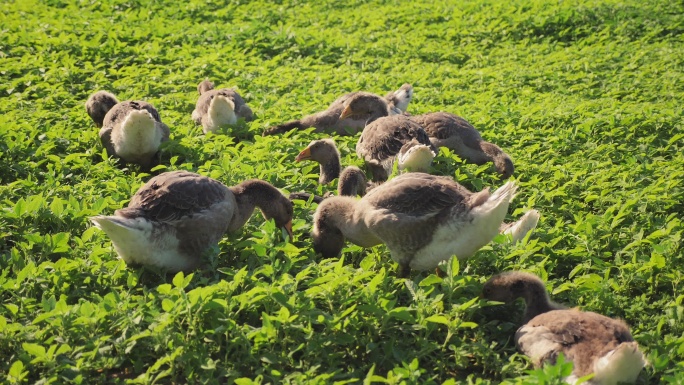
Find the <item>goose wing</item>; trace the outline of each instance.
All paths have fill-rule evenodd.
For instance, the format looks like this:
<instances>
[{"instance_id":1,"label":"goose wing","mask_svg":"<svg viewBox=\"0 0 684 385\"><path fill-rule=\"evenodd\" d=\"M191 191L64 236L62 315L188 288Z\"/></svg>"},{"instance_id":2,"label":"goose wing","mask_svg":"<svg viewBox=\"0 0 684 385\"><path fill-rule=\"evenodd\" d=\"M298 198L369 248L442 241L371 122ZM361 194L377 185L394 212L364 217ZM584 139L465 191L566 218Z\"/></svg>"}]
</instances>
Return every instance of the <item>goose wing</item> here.
<instances>
[{"instance_id":1,"label":"goose wing","mask_svg":"<svg viewBox=\"0 0 684 385\"><path fill-rule=\"evenodd\" d=\"M419 124L402 115L394 115L377 119L364 128L356 148L357 155L369 163L382 163L389 159L393 158L401 149L404 144L414 139L420 143L433 147L427 134Z\"/></svg>"},{"instance_id":2,"label":"goose wing","mask_svg":"<svg viewBox=\"0 0 684 385\"><path fill-rule=\"evenodd\" d=\"M116 156L116 152L113 145L111 141L112 126L105 126L100 129L99 134L100 139L103 146L106 150L109 156Z\"/></svg>"},{"instance_id":3,"label":"goose wing","mask_svg":"<svg viewBox=\"0 0 684 385\"><path fill-rule=\"evenodd\" d=\"M443 112L436 112L411 117L410 119L422 126L429 137L439 139L447 139L456 136L460 137L462 141L466 146L479 149L478 142L482 140L480 133L465 119L454 114Z\"/></svg>"},{"instance_id":4,"label":"goose wing","mask_svg":"<svg viewBox=\"0 0 684 385\"><path fill-rule=\"evenodd\" d=\"M631 342L633 338L626 324L619 320L612 319L596 313L569 309L552 311L541 314L531 320L516 332L515 338L520 350L534 360L537 366L548 360L554 360L559 353L563 353L566 358L574 362L575 372L580 375L592 373L594 360L598 359L624 342Z\"/></svg>"},{"instance_id":5,"label":"goose wing","mask_svg":"<svg viewBox=\"0 0 684 385\"><path fill-rule=\"evenodd\" d=\"M404 215L416 217L430 216L459 205L465 210L472 194L465 188L450 178L437 176L421 173L410 173L401 175L370 191L362 200L376 210L384 210L391 215Z\"/></svg>"},{"instance_id":6,"label":"goose wing","mask_svg":"<svg viewBox=\"0 0 684 385\"><path fill-rule=\"evenodd\" d=\"M138 216L142 212L145 217L158 221L171 221L203 211L224 200L229 191L228 187L213 179L189 172L183 171L175 171L163 173L153 178L140 188L132 198L127 208L117 211L118 215L127 216L134 213Z\"/></svg>"}]
</instances>

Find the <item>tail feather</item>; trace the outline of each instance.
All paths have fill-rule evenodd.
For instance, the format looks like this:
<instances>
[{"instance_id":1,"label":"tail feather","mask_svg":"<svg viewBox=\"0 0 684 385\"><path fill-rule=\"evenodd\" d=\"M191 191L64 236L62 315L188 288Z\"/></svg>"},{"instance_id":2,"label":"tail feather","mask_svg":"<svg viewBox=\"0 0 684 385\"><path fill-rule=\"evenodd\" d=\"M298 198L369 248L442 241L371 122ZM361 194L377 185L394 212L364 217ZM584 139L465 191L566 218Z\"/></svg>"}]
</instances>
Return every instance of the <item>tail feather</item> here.
<instances>
[{"instance_id":1,"label":"tail feather","mask_svg":"<svg viewBox=\"0 0 684 385\"><path fill-rule=\"evenodd\" d=\"M237 116L235 110L235 105L234 101L227 97L222 95L216 95L211 101L209 106L205 124L205 131L214 131L223 125L234 125L237 121Z\"/></svg>"},{"instance_id":2,"label":"tail feather","mask_svg":"<svg viewBox=\"0 0 684 385\"><path fill-rule=\"evenodd\" d=\"M117 155L125 159L137 159L137 157L144 156L156 153L162 141L162 134L158 128L157 123L149 112L145 110L133 110L128 113L121 125L120 129L112 131L112 139Z\"/></svg>"},{"instance_id":3,"label":"tail feather","mask_svg":"<svg viewBox=\"0 0 684 385\"><path fill-rule=\"evenodd\" d=\"M511 234L513 242L518 242L524 239L526 235L534 229L537 225L540 217L540 213L536 210L530 210L523 215L518 221L511 223L501 225L500 232L507 234Z\"/></svg>"},{"instance_id":4,"label":"tail feather","mask_svg":"<svg viewBox=\"0 0 684 385\"><path fill-rule=\"evenodd\" d=\"M599 359L594 366L595 375L593 381L597 383L605 384L634 383L642 369L646 364L643 354L639 349L636 341L622 343L618 347Z\"/></svg>"},{"instance_id":5,"label":"tail feather","mask_svg":"<svg viewBox=\"0 0 684 385\"><path fill-rule=\"evenodd\" d=\"M488 205L495 206L499 206L503 202L510 203L516 195L517 189L518 187L514 181L509 181L501 187L496 190L483 205L484 206Z\"/></svg>"},{"instance_id":6,"label":"tail feather","mask_svg":"<svg viewBox=\"0 0 684 385\"><path fill-rule=\"evenodd\" d=\"M140 225L139 220L121 217L119 216L105 216L101 215L92 217L90 219L96 227L102 230L115 242L128 238L133 235L145 231Z\"/></svg>"},{"instance_id":7,"label":"tail feather","mask_svg":"<svg viewBox=\"0 0 684 385\"><path fill-rule=\"evenodd\" d=\"M148 254L154 248L150 241L152 229L152 225L143 219L133 219L115 216L96 216L90 218L94 225L104 231L111 240L114 247L120 257L127 263L144 263L144 256Z\"/></svg>"}]
</instances>

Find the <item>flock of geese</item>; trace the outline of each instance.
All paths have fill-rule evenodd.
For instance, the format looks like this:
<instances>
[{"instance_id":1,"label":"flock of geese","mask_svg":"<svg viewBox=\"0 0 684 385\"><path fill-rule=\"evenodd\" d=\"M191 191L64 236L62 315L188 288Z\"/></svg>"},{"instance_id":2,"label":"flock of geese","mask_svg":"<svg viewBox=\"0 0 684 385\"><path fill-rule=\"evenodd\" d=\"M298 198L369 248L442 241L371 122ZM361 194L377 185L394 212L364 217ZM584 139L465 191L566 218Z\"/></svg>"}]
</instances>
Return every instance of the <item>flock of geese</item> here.
<instances>
[{"instance_id":1,"label":"flock of geese","mask_svg":"<svg viewBox=\"0 0 684 385\"><path fill-rule=\"evenodd\" d=\"M320 184L329 184L338 178L338 193L319 197L303 192L285 196L268 182L253 178L230 188L216 180L187 171L164 172L152 178L137 191L126 208L117 210L113 215L92 217L92 222L109 236L117 253L127 264L155 266L171 271L187 271L201 267L204 254L228 232L235 232L245 224L256 208L292 237L293 199L308 199L318 203L313 219L312 242L314 251L326 258L338 257L347 240L364 248L385 243L398 267L397 277L408 277L411 271L437 269L439 264L454 255L461 260L470 257L500 233L509 234L513 241L523 240L536 226L541 214L535 210L528 211L516 222L504 223L505 215L518 187L512 180L492 192L488 188L473 193L449 177L430 175L428 171L439 147L447 147L465 161L478 164L492 162L503 180L515 173L512 159L495 144L484 141L478 131L463 118L445 111L413 116L406 110L413 96L413 86L405 85L384 97L368 92L351 92L336 99L326 110L270 128L263 135L271 135L314 127L314 131L338 135L360 135L355 149L371 176L355 166L342 167L339 152L332 138L315 140L295 157L296 161L314 160L320 164ZM516 333L515 339L520 350L530 357L536 366L555 361L561 353L574 364L572 375L565 380L572 385L583 377L594 374L587 384L610 385L635 381L646 362L625 323L595 313L565 308L550 301L543 282L531 273L510 272L493 276L484 286L482 298L509 303L523 297L526 304L524 324ZM98 91L88 98L85 109L100 130L99 136L108 154L122 165L137 164L145 171L158 164L160 144L169 139L170 131L153 106L143 101L120 101L110 92ZM198 85L199 98L191 119L207 133L241 120L253 120L253 112L236 90L229 88L215 89L212 82L205 80ZM390 179L395 163L401 174Z\"/></svg>"}]
</instances>

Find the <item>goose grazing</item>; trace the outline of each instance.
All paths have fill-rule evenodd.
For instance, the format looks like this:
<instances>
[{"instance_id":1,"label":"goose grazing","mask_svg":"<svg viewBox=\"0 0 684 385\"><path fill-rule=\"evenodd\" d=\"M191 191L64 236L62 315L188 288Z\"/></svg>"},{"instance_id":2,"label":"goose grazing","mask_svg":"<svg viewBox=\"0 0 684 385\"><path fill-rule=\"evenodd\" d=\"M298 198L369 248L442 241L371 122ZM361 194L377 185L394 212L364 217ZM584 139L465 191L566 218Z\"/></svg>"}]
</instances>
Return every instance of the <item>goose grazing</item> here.
<instances>
[{"instance_id":1,"label":"goose grazing","mask_svg":"<svg viewBox=\"0 0 684 385\"><path fill-rule=\"evenodd\" d=\"M392 115L378 118L370 122L364 129L357 143L356 152L359 157L364 160L372 175L373 181L385 181L391 173L395 158L406 144L412 144L405 149L405 153L400 158L401 168L405 164L416 170L427 171L437 151L430 141L428 136L421 126L403 115ZM414 162L408 162L407 155L413 155ZM428 151L422 151L418 145L425 145ZM408 151L413 146L414 150Z\"/></svg>"},{"instance_id":2,"label":"goose grazing","mask_svg":"<svg viewBox=\"0 0 684 385\"><path fill-rule=\"evenodd\" d=\"M504 179L510 177L514 171L514 166L510 157L494 144L484 141L478 131L466 120L454 114L443 112L436 112L410 117L411 120L422 126L433 144L437 147L446 147L450 149L461 158L468 162L480 165L491 161Z\"/></svg>"},{"instance_id":3,"label":"goose grazing","mask_svg":"<svg viewBox=\"0 0 684 385\"><path fill-rule=\"evenodd\" d=\"M132 163L140 165L143 170L150 170L158 160L160 144L168 140L170 135L170 129L161 121L158 111L150 104L143 101L131 101L119 102L113 94L105 91L98 91L90 96L85 104L87 112L100 130L99 135L102 143L107 151L108 155L119 159L125 163Z\"/></svg>"},{"instance_id":4,"label":"goose grazing","mask_svg":"<svg viewBox=\"0 0 684 385\"><path fill-rule=\"evenodd\" d=\"M317 132L323 132L334 133L340 135L353 135L365 127L367 118L349 114L345 115L343 112L353 98L361 98L372 101L374 108L379 108L384 116L403 113L410 102L413 95L413 87L409 84L405 84L398 90L390 93L384 98L374 94L362 91L349 93L342 96L335 100L326 110L310 115L306 116L299 120L296 120L272 127L265 131L263 135L270 135L282 133L296 129L305 129L311 127L315 127Z\"/></svg>"},{"instance_id":5,"label":"goose grazing","mask_svg":"<svg viewBox=\"0 0 684 385\"><path fill-rule=\"evenodd\" d=\"M118 255L128 264L152 265L174 271L188 271L199 266L203 252L216 245L226 232L235 232L245 224L255 209L259 208L267 219L274 218L276 226L283 227L292 236L291 222L293 211L292 203L268 182L254 179L243 182L233 187L227 187L216 180L186 171L164 172L151 179L137 191L126 208L117 210L113 216L96 216L91 218L92 222L109 236Z\"/></svg>"},{"instance_id":6,"label":"goose grazing","mask_svg":"<svg viewBox=\"0 0 684 385\"><path fill-rule=\"evenodd\" d=\"M235 125L240 117L249 122L253 119L253 112L240 95L232 88L224 88L216 90L212 82L208 80L204 80L198 86L198 91L200 96L196 104L196 108L192 113L192 119L198 125L202 125L204 133L215 132L223 125Z\"/></svg>"},{"instance_id":7,"label":"goose grazing","mask_svg":"<svg viewBox=\"0 0 684 385\"><path fill-rule=\"evenodd\" d=\"M370 191L361 200L343 196L326 198L319 205L314 215L314 222L312 234L314 250L325 258L337 257L344 245L345 238L362 247L369 247L383 243L387 245L392 257L399 264L398 277L407 277L411 269L423 270L432 269L455 254L460 259L468 258L496 236L517 188L511 180L491 194L488 189L474 194L450 178L420 173L407 173L396 177Z\"/></svg>"},{"instance_id":8,"label":"goose grazing","mask_svg":"<svg viewBox=\"0 0 684 385\"><path fill-rule=\"evenodd\" d=\"M522 297L526 304L524 316L525 325L519 328L515 335L516 344L521 351L531 358L536 367L540 367L545 362L554 362L561 352L567 360L574 362L573 373L564 380L570 384L575 384L578 379L593 373L594 377L582 384L605 385L615 385L619 383L634 383L646 363L625 322L607 317L593 312L586 312L575 309L567 309L550 301L548 294L542 281L535 275L522 272L510 272L493 276L484 286L482 295L485 299L510 303Z\"/></svg>"}]
</instances>

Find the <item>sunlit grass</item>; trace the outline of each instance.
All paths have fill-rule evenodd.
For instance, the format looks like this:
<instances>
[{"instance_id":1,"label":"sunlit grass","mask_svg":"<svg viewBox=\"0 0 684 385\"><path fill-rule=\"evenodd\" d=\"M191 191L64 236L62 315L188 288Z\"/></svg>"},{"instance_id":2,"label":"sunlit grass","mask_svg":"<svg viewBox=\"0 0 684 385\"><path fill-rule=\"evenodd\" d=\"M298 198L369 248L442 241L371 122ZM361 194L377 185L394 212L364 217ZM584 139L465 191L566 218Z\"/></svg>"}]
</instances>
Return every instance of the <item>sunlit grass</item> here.
<instances>
[{"instance_id":1,"label":"sunlit grass","mask_svg":"<svg viewBox=\"0 0 684 385\"><path fill-rule=\"evenodd\" d=\"M523 269L542 275L557 301L626 320L651 364L640 376L640 384L684 383L684 312L682 239L684 204L684 66L684 5L670 2L562 1L339 2L63 1L21 0L0 3L0 302L0 377L11 383L153 383L351 383L554 383L569 369L565 363L529 374L532 365L516 351L512 337L520 322L518 307L489 307L477 298L483 282L494 272ZM173 133L163 149L161 170L192 170L232 185L250 177L265 179L284 191L324 192L336 186L318 187L315 163L294 164L296 154L318 135L307 131L262 138L264 128L322 109L342 93L361 89L383 94L409 81L416 88L409 112L447 111L461 115L512 156L521 188L509 212L509 220L534 207L543 214L539 227L526 244L491 243L468 262L452 263L447 279L416 272L409 281L395 279L395 266L384 247L364 249L348 244L340 259L322 260L313 253L308 235L313 207L299 201L295 207L295 239L288 244L274 225L255 215L241 232L227 236L212 255L214 270L198 271L191 275L163 276L146 269L130 269L118 260L106 235L90 226L87 217L120 209L149 175L118 167L107 156L83 105L89 94L103 88L123 99L144 99L155 105ZM196 85L208 77L218 86L237 86L257 118L215 135L203 135L190 118L197 96ZM445 150L436 159L434 173L450 175L471 189L502 185L491 165L468 165ZM362 165L354 152L356 137L336 138L345 165Z\"/></svg>"}]
</instances>

